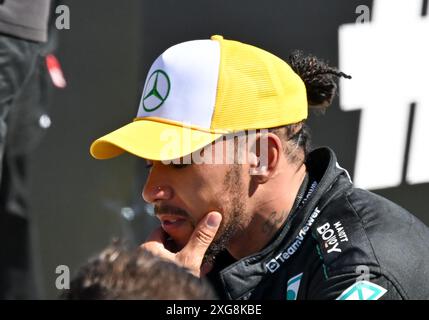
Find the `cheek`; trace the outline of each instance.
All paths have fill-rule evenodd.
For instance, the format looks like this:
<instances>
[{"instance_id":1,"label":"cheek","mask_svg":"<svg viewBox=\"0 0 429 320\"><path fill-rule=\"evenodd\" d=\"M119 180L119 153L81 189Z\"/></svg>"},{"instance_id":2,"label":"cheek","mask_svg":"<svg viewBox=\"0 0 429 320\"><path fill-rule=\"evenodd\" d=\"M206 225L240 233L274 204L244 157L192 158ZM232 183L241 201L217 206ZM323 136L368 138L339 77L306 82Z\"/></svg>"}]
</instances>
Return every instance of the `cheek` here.
<instances>
[{"instance_id":1,"label":"cheek","mask_svg":"<svg viewBox=\"0 0 429 320\"><path fill-rule=\"evenodd\" d=\"M184 176L177 182L175 190L176 195L181 201L194 222L196 224L208 213L213 210L222 211L225 197L224 191L222 187L223 183L222 174L224 170L220 173L218 167L215 166L201 165L194 171ZM191 222L187 222L184 226L168 233L180 249L184 247L187 243L194 230L194 228ZM221 212L222 216L225 213Z\"/></svg>"},{"instance_id":2,"label":"cheek","mask_svg":"<svg viewBox=\"0 0 429 320\"><path fill-rule=\"evenodd\" d=\"M191 190L192 188L192 194L199 202L203 201L206 206L212 203L215 199L223 190L224 178L227 171L224 166L220 165L201 165L196 173L195 177L189 184Z\"/></svg>"}]
</instances>

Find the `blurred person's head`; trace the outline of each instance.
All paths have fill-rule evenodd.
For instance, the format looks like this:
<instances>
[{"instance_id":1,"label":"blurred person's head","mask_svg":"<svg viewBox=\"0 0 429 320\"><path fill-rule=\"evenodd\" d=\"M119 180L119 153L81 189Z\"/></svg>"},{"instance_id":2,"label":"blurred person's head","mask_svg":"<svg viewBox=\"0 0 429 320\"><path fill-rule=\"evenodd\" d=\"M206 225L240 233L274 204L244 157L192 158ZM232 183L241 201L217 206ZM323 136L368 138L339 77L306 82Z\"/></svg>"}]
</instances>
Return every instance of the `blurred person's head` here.
<instances>
[{"instance_id":1,"label":"blurred person's head","mask_svg":"<svg viewBox=\"0 0 429 320\"><path fill-rule=\"evenodd\" d=\"M158 58L149 71L138 114L134 122L96 141L90 149L96 158L109 158L127 151L148 160L148 164L151 168L143 192L143 198L155 206L155 214L160 220L163 228L175 242L177 251L183 248L188 241L196 225L208 212L219 211L223 216L220 228L206 255L209 260L221 250L226 249L237 259L261 250L284 222L293 204L306 172L305 162L309 149L310 134L305 124L310 107L322 112L330 105L336 93L336 79L345 75L312 56L305 56L298 52L291 56L288 63L261 49L235 41L226 40L220 37L214 37L210 40L190 41L173 46ZM239 134L246 137L243 144L239 142ZM234 147L232 152L222 152L229 149L231 143ZM215 161L198 161L202 158Z\"/></svg>"},{"instance_id":2,"label":"blurred person's head","mask_svg":"<svg viewBox=\"0 0 429 320\"><path fill-rule=\"evenodd\" d=\"M175 264L162 259L141 248L130 250L119 244L112 244L81 268L75 278L71 281L70 288L61 298L72 300L110 300L114 299L161 300L202 300L215 299L216 297L209 283L194 276L185 269Z\"/></svg>"}]
</instances>

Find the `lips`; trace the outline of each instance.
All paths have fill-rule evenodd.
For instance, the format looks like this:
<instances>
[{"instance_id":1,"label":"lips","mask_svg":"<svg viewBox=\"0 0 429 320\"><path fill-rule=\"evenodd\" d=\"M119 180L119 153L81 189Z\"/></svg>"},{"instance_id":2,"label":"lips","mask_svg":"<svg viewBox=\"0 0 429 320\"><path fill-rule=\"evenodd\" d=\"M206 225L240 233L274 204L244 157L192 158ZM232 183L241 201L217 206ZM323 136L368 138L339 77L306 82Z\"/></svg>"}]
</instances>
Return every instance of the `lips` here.
<instances>
[{"instance_id":1,"label":"lips","mask_svg":"<svg viewBox=\"0 0 429 320\"><path fill-rule=\"evenodd\" d=\"M187 219L181 216L175 215L165 214L161 214L163 215L158 215L159 220L160 218L162 228L168 233L169 233L183 226L187 221Z\"/></svg>"},{"instance_id":2,"label":"lips","mask_svg":"<svg viewBox=\"0 0 429 320\"><path fill-rule=\"evenodd\" d=\"M168 234L173 241L175 245L175 252L182 249L188 242L191 236L194 229L192 221L190 216L185 212L179 212L173 209L174 210L156 210L156 217L160 220L162 229Z\"/></svg>"}]
</instances>

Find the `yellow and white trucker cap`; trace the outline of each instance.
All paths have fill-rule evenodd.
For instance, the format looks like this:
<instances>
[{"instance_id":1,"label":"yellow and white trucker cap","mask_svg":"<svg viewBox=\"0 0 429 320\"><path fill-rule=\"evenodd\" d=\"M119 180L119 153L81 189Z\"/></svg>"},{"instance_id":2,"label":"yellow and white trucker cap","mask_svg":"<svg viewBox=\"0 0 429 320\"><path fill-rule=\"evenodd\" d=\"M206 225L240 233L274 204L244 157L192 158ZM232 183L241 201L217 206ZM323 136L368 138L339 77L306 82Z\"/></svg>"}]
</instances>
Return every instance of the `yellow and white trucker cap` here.
<instances>
[{"instance_id":1,"label":"yellow and white trucker cap","mask_svg":"<svg viewBox=\"0 0 429 320\"><path fill-rule=\"evenodd\" d=\"M285 61L266 51L237 41L227 40L216 34L209 39L184 42L170 47L155 60L148 73L136 118L130 123L98 139L91 145L90 152L96 159L108 159L126 152L151 160L168 160L180 158L200 149L225 134L254 129L263 129L295 123L307 118L308 110L306 89L302 80Z\"/></svg>"}]
</instances>

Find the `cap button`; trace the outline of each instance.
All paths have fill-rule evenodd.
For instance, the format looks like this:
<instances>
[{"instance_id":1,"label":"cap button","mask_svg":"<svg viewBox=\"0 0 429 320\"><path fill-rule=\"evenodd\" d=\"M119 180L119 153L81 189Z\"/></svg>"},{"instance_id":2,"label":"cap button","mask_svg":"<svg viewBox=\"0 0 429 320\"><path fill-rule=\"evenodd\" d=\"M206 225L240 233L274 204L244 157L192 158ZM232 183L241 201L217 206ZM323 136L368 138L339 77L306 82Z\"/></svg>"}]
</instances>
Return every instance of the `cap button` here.
<instances>
[{"instance_id":1,"label":"cap button","mask_svg":"<svg viewBox=\"0 0 429 320\"><path fill-rule=\"evenodd\" d=\"M215 35L211 36L211 39L214 40L223 40L224 39L223 36L219 35Z\"/></svg>"}]
</instances>

